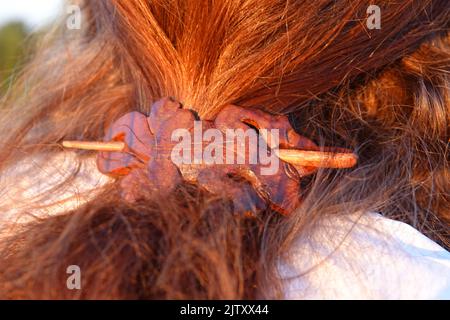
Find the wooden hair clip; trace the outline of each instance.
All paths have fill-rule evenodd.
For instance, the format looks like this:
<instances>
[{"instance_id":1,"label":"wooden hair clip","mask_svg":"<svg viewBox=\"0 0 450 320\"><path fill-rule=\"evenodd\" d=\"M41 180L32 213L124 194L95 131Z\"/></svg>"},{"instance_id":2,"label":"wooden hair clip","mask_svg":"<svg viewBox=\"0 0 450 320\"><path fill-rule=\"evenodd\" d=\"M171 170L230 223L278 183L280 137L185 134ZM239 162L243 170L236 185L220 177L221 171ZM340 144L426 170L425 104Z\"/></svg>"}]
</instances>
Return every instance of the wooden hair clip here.
<instances>
[{"instance_id":1,"label":"wooden hair clip","mask_svg":"<svg viewBox=\"0 0 450 320\"><path fill-rule=\"evenodd\" d=\"M273 115L257 109L248 109L232 105L225 106L216 116L214 120L203 120L208 130L215 129L218 134L217 144L223 144L224 156L228 159L228 152L232 152L230 159L255 159L250 152L260 152L259 146L263 139L270 151L270 160L283 160L274 162L270 161L270 166L262 163L238 163L240 160L222 165L214 165L215 161L204 161L205 150L210 150L194 139L187 142L190 147L194 146L194 158L174 160L172 153L179 144L174 145L173 136L174 130L191 127L196 118L191 111L181 107L180 103L168 98L163 98L152 105L150 115L146 115L136 111L125 114L110 125L104 138L108 142L85 141L63 141L62 147L98 151L97 164L98 170L105 175L121 178L119 183L125 199L131 201L139 198L143 189L153 189L159 192L170 192L181 180L193 183L213 194L223 195L232 200L234 211L239 212L257 212L269 208L284 215L291 213L300 203L301 178L315 172L319 168L332 168L339 169L353 167L357 162L357 156L348 149L320 147L311 140L296 133L285 115ZM259 148L245 148L246 142L240 144L235 142L237 135L227 136L228 130L253 130L253 135L248 136L249 144ZM199 162L196 156L196 147L202 153ZM215 151L214 155L220 155L220 151ZM189 148L187 155L192 155Z\"/></svg>"}]
</instances>

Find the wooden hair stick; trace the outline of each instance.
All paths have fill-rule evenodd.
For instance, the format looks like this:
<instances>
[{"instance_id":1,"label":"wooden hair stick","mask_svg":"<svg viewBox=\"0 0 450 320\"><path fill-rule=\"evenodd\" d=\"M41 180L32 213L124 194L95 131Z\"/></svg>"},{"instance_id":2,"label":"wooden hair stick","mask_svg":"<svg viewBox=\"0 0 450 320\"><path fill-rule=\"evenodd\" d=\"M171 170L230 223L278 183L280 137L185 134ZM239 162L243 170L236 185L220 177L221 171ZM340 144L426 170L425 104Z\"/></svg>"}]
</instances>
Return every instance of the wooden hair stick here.
<instances>
[{"instance_id":1,"label":"wooden hair stick","mask_svg":"<svg viewBox=\"0 0 450 320\"><path fill-rule=\"evenodd\" d=\"M284 161L294 165L301 166L308 166L320 168L350 168L356 165L358 158L355 154L350 152L346 153L340 152L311 151L307 150L289 149L280 149L276 151L279 158Z\"/></svg>"},{"instance_id":2,"label":"wooden hair stick","mask_svg":"<svg viewBox=\"0 0 450 320\"><path fill-rule=\"evenodd\" d=\"M84 141L63 141L62 146L66 148L70 148L88 150L102 151L111 152L120 152L124 150L126 146L125 142L117 141L106 142Z\"/></svg>"},{"instance_id":3,"label":"wooden hair stick","mask_svg":"<svg viewBox=\"0 0 450 320\"><path fill-rule=\"evenodd\" d=\"M297 166L308 166L320 168L349 168L356 165L358 157L352 153L339 153L320 151L315 151L292 149L280 149L276 151L279 158L284 161ZM104 142L82 141L63 141L62 145L66 148L112 152L119 152L124 151L126 144L123 142L118 141Z\"/></svg>"}]
</instances>

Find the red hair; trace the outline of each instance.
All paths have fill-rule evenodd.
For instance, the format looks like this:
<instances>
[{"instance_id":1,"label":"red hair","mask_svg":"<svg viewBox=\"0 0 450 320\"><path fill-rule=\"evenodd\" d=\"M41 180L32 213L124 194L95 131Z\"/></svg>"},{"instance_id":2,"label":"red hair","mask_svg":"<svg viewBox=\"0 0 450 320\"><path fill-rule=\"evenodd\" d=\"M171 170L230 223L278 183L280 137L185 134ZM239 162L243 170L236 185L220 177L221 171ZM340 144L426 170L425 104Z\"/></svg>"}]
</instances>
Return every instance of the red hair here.
<instances>
[{"instance_id":1,"label":"red hair","mask_svg":"<svg viewBox=\"0 0 450 320\"><path fill-rule=\"evenodd\" d=\"M62 140L100 140L106 127L121 115L132 110L148 113L151 103L165 96L172 96L206 119L213 118L222 107L229 104L262 108L273 113L286 113L297 130L320 145L331 145L358 150L360 166L344 171L321 170L304 183L303 206L291 217L280 217L269 210L252 221L234 214L228 202L188 185L180 186L179 192L162 199L158 194L147 194L147 200L131 206L116 197L116 182L108 184L92 199L77 209L4 230L0 251L0 298L234 298L281 297L275 265L299 233L307 232L317 219L329 215L373 211L407 222L448 248L450 214L448 152L450 61L448 29L450 18L448 0L429 0L385 1L381 4L382 30L368 30L365 24L368 1L303 1L253 0L191 1L99 0L81 2L84 23L81 31L56 28L31 62L20 83L2 100L0 174L5 175L12 166L39 158L42 163L61 150L57 147ZM80 265L83 273L83 290L74 292L66 289L66 267L73 264ZM24 214L47 205L51 195L47 192L14 204ZM80 152L70 167L72 176L57 183L52 191L63 190L79 173L79 165L92 154ZM38 167L32 165L27 174L39 185Z\"/></svg>"}]
</instances>

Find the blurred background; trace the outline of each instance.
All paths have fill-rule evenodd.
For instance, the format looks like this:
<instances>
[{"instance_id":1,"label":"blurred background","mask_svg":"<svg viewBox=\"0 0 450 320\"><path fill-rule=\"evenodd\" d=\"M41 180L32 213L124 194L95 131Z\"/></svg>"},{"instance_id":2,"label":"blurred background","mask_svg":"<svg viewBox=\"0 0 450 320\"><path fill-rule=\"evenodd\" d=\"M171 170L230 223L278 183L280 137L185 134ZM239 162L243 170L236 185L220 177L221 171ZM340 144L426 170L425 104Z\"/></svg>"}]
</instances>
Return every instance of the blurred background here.
<instances>
[{"instance_id":1,"label":"blurred background","mask_svg":"<svg viewBox=\"0 0 450 320\"><path fill-rule=\"evenodd\" d=\"M3 95L14 79L14 75L19 72L28 55L32 54L33 43L55 20L63 11L65 0L2 0L0 3L0 96Z\"/></svg>"}]
</instances>

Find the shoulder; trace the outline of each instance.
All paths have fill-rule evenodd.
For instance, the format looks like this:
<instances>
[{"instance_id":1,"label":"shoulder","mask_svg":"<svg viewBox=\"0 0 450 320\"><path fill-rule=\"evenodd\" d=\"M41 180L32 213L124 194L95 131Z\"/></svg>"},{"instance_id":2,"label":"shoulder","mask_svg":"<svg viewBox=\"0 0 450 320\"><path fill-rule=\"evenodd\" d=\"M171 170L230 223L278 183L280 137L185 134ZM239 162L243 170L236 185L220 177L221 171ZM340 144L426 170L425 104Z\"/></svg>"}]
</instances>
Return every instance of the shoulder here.
<instances>
[{"instance_id":1,"label":"shoulder","mask_svg":"<svg viewBox=\"0 0 450 320\"><path fill-rule=\"evenodd\" d=\"M0 229L9 223L26 222L31 219L30 213L41 218L67 211L78 207L96 195L111 179L102 174L97 170L95 157L80 158L75 152L62 152L55 154L38 156L24 159L16 165L7 169L0 177L0 209L2 213L0 220Z\"/></svg>"},{"instance_id":2,"label":"shoulder","mask_svg":"<svg viewBox=\"0 0 450 320\"><path fill-rule=\"evenodd\" d=\"M280 264L280 273L285 285L285 297L291 299L450 299L450 253L407 224L382 217L380 214L367 213L326 219L320 223L308 237L299 237L286 258Z\"/></svg>"}]
</instances>

